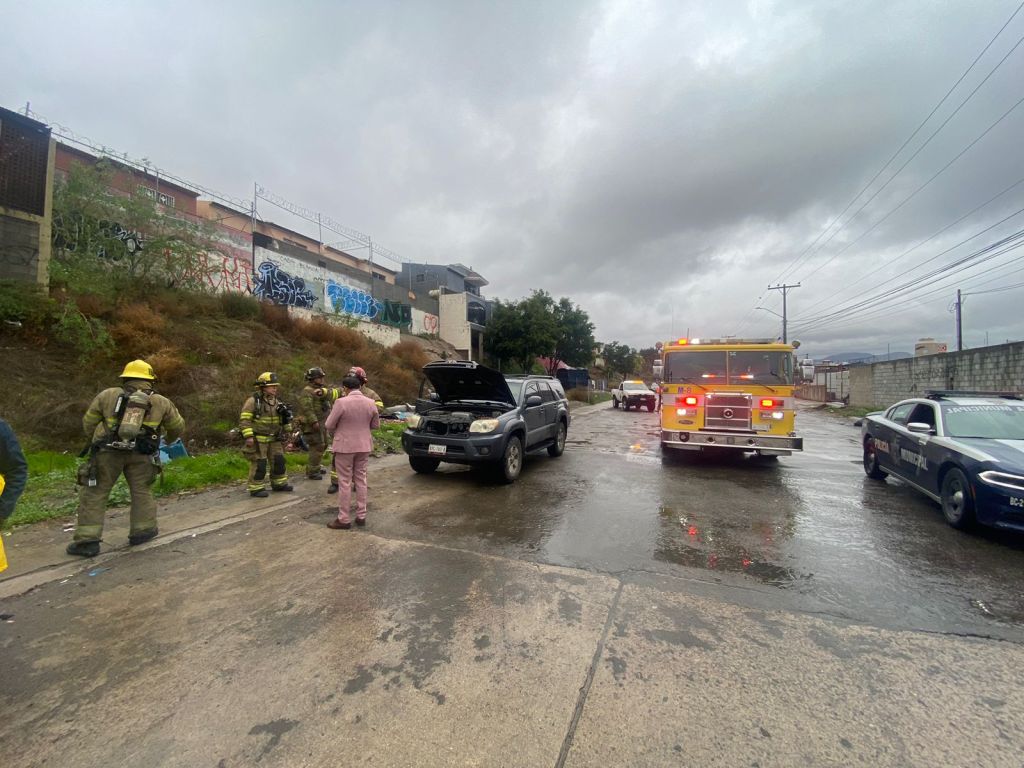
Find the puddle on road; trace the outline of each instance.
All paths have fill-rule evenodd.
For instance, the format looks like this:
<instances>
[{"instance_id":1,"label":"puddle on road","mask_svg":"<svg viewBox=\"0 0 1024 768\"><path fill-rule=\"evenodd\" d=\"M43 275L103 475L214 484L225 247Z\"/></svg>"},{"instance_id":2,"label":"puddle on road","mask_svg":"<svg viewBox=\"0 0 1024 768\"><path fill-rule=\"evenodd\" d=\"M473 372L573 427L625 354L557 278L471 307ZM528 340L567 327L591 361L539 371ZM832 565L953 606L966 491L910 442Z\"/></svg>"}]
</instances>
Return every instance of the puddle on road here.
<instances>
[{"instance_id":1,"label":"puddle on road","mask_svg":"<svg viewBox=\"0 0 1024 768\"><path fill-rule=\"evenodd\" d=\"M661 524L654 556L656 560L704 570L744 574L768 586L788 588L811 579L811 574L802 575L769 559L767 549L777 549L776 539L786 533L774 526L753 522L746 531L718 530L697 515L681 515L671 507L663 506L658 510ZM751 543L747 546L738 543L739 538ZM755 540L760 546L754 546Z\"/></svg>"}]
</instances>

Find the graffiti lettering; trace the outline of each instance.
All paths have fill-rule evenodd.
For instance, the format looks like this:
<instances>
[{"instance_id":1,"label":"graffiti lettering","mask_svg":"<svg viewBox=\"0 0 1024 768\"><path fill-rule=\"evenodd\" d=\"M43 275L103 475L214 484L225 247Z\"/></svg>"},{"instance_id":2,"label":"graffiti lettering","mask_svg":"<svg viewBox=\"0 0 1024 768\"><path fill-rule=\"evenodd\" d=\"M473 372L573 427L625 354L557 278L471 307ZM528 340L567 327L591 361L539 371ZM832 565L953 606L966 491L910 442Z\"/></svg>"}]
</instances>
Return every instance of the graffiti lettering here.
<instances>
[{"instance_id":1,"label":"graffiti lettering","mask_svg":"<svg viewBox=\"0 0 1024 768\"><path fill-rule=\"evenodd\" d=\"M353 315L369 320L376 318L383 308L382 304L364 291L345 285L341 285L329 281L326 286L326 293L331 302L335 312Z\"/></svg>"},{"instance_id":2,"label":"graffiti lettering","mask_svg":"<svg viewBox=\"0 0 1024 768\"><path fill-rule=\"evenodd\" d=\"M395 327L407 327L411 326L412 320L412 311L411 306L388 301L383 303L383 311L378 319L380 323Z\"/></svg>"},{"instance_id":3,"label":"graffiti lettering","mask_svg":"<svg viewBox=\"0 0 1024 768\"><path fill-rule=\"evenodd\" d=\"M258 267L258 275L254 281L252 291L255 296L270 300L277 304L306 308L312 308L317 299L310 290L305 287L305 280L292 276L280 269L278 265L270 261L265 261Z\"/></svg>"}]
</instances>

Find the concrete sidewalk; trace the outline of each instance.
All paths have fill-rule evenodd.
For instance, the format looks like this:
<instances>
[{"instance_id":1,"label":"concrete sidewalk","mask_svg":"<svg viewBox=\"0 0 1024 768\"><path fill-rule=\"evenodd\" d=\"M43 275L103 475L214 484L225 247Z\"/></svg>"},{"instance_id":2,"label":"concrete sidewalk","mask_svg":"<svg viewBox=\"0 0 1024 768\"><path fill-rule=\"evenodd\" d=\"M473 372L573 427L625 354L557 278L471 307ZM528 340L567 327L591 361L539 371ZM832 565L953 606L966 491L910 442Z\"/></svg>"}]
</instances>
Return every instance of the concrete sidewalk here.
<instances>
[{"instance_id":1,"label":"concrete sidewalk","mask_svg":"<svg viewBox=\"0 0 1024 768\"><path fill-rule=\"evenodd\" d=\"M308 513L313 510L327 510L336 504L336 497L326 493L328 480L312 481L299 476L290 478L295 490L290 492L273 493L264 499L249 497L243 479L234 485L158 499L158 525L161 532L156 539L136 547L128 546L129 507L116 507L108 510L100 555L94 558L84 558L67 555L64 549L72 539L75 517L61 518L21 527L2 533L9 568L0 575L0 599L13 596L55 579L63 579L85 570L92 570L128 551L142 551L164 546L186 536L194 536L222 526L271 513L287 514L289 509ZM369 473L372 486L383 470L405 465L405 455L390 455L371 460Z\"/></svg>"}]
</instances>

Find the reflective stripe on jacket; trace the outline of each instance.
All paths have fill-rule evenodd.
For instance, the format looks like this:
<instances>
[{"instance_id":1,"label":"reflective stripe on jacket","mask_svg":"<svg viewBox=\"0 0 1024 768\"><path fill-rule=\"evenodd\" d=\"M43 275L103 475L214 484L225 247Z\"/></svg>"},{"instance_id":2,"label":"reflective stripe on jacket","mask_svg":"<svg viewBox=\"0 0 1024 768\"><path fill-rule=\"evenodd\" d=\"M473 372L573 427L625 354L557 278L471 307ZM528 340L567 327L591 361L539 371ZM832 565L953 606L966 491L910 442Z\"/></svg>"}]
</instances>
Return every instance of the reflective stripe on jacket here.
<instances>
[{"instance_id":1,"label":"reflective stripe on jacket","mask_svg":"<svg viewBox=\"0 0 1024 768\"><path fill-rule=\"evenodd\" d=\"M266 443L282 439L282 426L276 409L279 402L278 398L260 395L261 405L257 407L257 399L254 394L246 400L241 410L239 425L243 438L255 437L258 442Z\"/></svg>"}]
</instances>

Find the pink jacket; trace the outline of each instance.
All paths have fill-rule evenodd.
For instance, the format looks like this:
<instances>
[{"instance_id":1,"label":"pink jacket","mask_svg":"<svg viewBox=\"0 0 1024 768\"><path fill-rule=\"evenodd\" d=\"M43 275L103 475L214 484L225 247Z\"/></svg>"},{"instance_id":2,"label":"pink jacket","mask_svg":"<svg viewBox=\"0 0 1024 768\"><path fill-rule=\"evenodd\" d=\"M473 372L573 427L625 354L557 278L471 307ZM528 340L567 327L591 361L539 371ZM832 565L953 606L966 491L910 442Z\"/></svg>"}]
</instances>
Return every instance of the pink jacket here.
<instances>
[{"instance_id":1,"label":"pink jacket","mask_svg":"<svg viewBox=\"0 0 1024 768\"><path fill-rule=\"evenodd\" d=\"M373 445L371 430L379 427L380 420L375 403L357 390L353 390L347 395L336 400L324 424L327 431L333 434L332 451L336 453L354 453L371 452Z\"/></svg>"}]
</instances>

